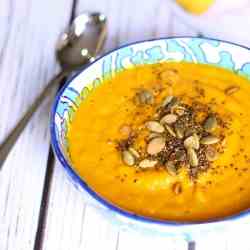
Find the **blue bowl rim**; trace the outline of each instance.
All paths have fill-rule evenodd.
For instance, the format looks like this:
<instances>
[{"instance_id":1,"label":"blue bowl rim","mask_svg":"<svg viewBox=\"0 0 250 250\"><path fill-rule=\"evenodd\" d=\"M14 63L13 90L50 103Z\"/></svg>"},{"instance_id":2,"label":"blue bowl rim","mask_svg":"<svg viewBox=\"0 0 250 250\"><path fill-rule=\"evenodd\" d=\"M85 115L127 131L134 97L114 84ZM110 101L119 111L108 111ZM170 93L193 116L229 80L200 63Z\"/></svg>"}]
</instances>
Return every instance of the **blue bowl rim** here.
<instances>
[{"instance_id":1,"label":"blue bowl rim","mask_svg":"<svg viewBox=\"0 0 250 250\"><path fill-rule=\"evenodd\" d=\"M106 56L114 52L123 48L142 43L158 41L162 40L181 39L189 38L194 39L198 39L206 41L216 41L228 44L242 48L250 51L250 49L246 46L242 45L232 42L224 40L212 38L201 36L171 36L167 37L163 37L143 40L136 41L131 43L125 44L117 48L111 50L105 53L92 62L82 67L72 76L68 78L62 88L58 92L56 96L52 105L50 117L50 126L51 142L53 150L62 165L73 181L80 185L88 194L102 205L110 210L135 221L145 223L149 223L153 225L168 226L175 227L186 226L190 226L212 224L217 224L236 220L241 219L245 217L250 214L250 208L242 211L238 213L228 216L220 218L211 219L204 221L176 221L157 219L152 218L136 214L132 212L123 209L113 204L104 198L103 198L91 188L88 185L74 170L67 161L62 152L58 144L56 137L55 122L55 116L58 103L64 91L76 77L80 74L85 70L90 67L95 63L102 59Z\"/></svg>"}]
</instances>

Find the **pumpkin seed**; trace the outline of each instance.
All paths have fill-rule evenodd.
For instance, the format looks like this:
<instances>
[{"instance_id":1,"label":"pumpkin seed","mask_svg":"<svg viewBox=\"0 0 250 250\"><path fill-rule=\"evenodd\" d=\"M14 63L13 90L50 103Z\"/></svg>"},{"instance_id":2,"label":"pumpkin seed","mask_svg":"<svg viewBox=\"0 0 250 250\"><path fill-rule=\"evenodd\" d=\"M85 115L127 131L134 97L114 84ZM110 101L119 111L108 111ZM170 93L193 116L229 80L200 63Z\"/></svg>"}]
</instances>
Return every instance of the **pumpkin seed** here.
<instances>
[{"instance_id":1,"label":"pumpkin seed","mask_svg":"<svg viewBox=\"0 0 250 250\"><path fill-rule=\"evenodd\" d=\"M166 140L165 139L164 137L157 137L153 139L148 143L147 148L147 153L151 155L154 155L160 152L164 149Z\"/></svg>"},{"instance_id":2,"label":"pumpkin seed","mask_svg":"<svg viewBox=\"0 0 250 250\"><path fill-rule=\"evenodd\" d=\"M205 122L203 128L204 126L204 128L207 132L211 132L215 130L217 126L217 120L215 116L213 115L212 115L208 117Z\"/></svg>"},{"instance_id":3,"label":"pumpkin seed","mask_svg":"<svg viewBox=\"0 0 250 250\"><path fill-rule=\"evenodd\" d=\"M166 124L165 125L166 130L170 133L168 134L173 135L171 136L176 137L176 135L174 131L171 127Z\"/></svg>"},{"instance_id":4,"label":"pumpkin seed","mask_svg":"<svg viewBox=\"0 0 250 250\"><path fill-rule=\"evenodd\" d=\"M168 102L167 108L172 109L176 107L179 103L179 101L177 97L173 97L169 103Z\"/></svg>"},{"instance_id":5,"label":"pumpkin seed","mask_svg":"<svg viewBox=\"0 0 250 250\"><path fill-rule=\"evenodd\" d=\"M150 133L148 137L149 141L150 140L157 137L161 137L161 134L157 133Z\"/></svg>"},{"instance_id":6,"label":"pumpkin seed","mask_svg":"<svg viewBox=\"0 0 250 250\"><path fill-rule=\"evenodd\" d=\"M184 115L185 111L185 108L181 106L177 106L174 111L178 116L180 116Z\"/></svg>"},{"instance_id":7,"label":"pumpkin seed","mask_svg":"<svg viewBox=\"0 0 250 250\"><path fill-rule=\"evenodd\" d=\"M127 150L126 150L122 152L122 159L123 161L126 165L131 166L135 164L135 159L131 152L130 152Z\"/></svg>"},{"instance_id":8,"label":"pumpkin seed","mask_svg":"<svg viewBox=\"0 0 250 250\"><path fill-rule=\"evenodd\" d=\"M180 182L176 182L175 184L174 182L172 189L175 194L178 195L182 192L182 186Z\"/></svg>"},{"instance_id":9,"label":"pumpkin seed","mask_svg":"<svg viewBox=\"0 0 250 250\"><path fill-rule=\"evenodd\" d=\"M173 161L167 161L165 165L167 170L169 174L173 176L177 174L177 169Z\"/></svg>"},{"instance_id":10,"label":"pumpkin seed","mask_svg":"<svg viewBox=\"0 0 250 250\"><path fill-rule=\"evenodd\" d=\"M196 134L196 132L195 128L187 128L185 131L185 137L188 137L194 134L195 132Z\"/></svg>"},{"instance_id":11,"label":"pumpkin seed","mask_svg":"<svg viewBox=\"0 0 250 250\"><path fill-rule=\"evenodd\" d=\"M171 124L176 122L178 117L174 114L168 114L163 117L162 118L160 121L161 124L166 124L164 123Z\"/></svg>"},{"instance_id":12,"label":"pumpkin seed","mask_svg":"<svg viewBox=\"0 0 250 250\"><path fill-rule=\"evenodd\" d=\"M142 90L136 94L135 99L136 104L144 105L145 104L153 104L154 102L154 97L152 93L148 90L142 89L144 90Z\"/></svg>"},{"instance_id":13,"label":"pumpkin seed","mask_svg":"<svg viewBox=\"0 0 250 250\"><path fill-rule=\"evenodd\" d=\"M236 85L233 85L225 89L224 93L227 95L231 95L240 90L240 87Z\"/></svg>"},{"instance_id":14,"label":"pumpkin seed","mask_svg":"<svg viewBox=\"0 0 250 250\"><path fill-rule=\"evenodd\" d=\"M164 126L159 123L160 122L154 121L148 121L146 124L146 126L149 130L153 132L160 133L164 132Z\"/></svg>"},{"instance_id":15,"label":"pumpkin seed","mask_svg":"<svg viewBox=\"0 0 250 250\"><path fill-rule=\"evenodd\" d=\"M198 158L196 153L194 149L193 148L189 148L188 147L187 152L189 163L192 167L194 167L198 166Z\"/></svg>"},{"instance_id":16,"label":"pumpkin seed","mask_svg":"<svg viewBox=\"0 0 250 250\"><path fill-rule=\"evenodd\" d=\"M134 157L139 158L140 158L140 155L137 150L136 151L133 147L129 147L128 151L129 149L129 151Z\"/></svg>"},{"instance_id":17,"label":"pumpkin seed","mask_svg":"<svg viewBox=\"0 0 250 250\"><path fill-rule=\"evenodd\" d=\"M200 141L201 144L208 145L218 143L220 139L217 137L212 135L208 135L210 136L203 137Z\"/></svg>"},{"instance_id":18,"label":"pumpkin seed","mask_svg":"<svg viewBox=\"0 0 250 250\"><path fill-rule=\"evenodd\" d=\"M190 173L191 180L193 180L197 177L198 173L198 168L194 167L193 167L189 169L189 173Z\"/></svg>"},{"instance_id":19,"label":"pumpkin seed","mask_svg":"<svg viewBox=\"0 0 250 250\"><path fill-rule=\"evenodd\" d=\"M199 149L199 136L198 138L197 134L192 134L194 135L190 136L184 140L184 146L186 149L190 148L197 149L195 150Z\"/></svg>"},{"instance_id":20,"label":"pumpkin seed","mask_svg":"<svg viewBox=\"0 0 250 250\"><path fill-rule=\"evenodd\" d=\"M184 161L186 158L186 154L185 150L177 150L175 154L176 160L179 161Z\"/></svg>"},{"instance_id":21,"label":"pumpkin seed","mask_svg":"<svg viewBox=\"0 0 250 250\"><path fill-rule=\"evenodd\" d=\"M167 96L163 101L161 105L163 107L167 106L171 101L173 98L173 96Z\"/></svg>"},{"instance_id":22,"label":"pumpkin seed","mask_svg":"<svg viewBox=\"0 0 250 250\"><path fill-rule=\"evenodd\" d=\"M218 153L215 148L211 147L207 147L205 153L208 160L209 161L216 161L214 160L218 159L219 154Z\"/></svg>"},{"instance_id":23,"label":"pumpkin seed","mask_svg":"<svg viewBox=\"0 0 250 250\"><path fill-rule=\"evenodd\" d=\"M139 167L144 168L150 168L154 167L157 163L157 160L143 159L145 160L143 160L139 163Z\"/></svg>"},{"instance_id":24,"label":"pumpkin seed","mask_svg":"<svg viewBox=\"0 0 250 250\"><path fill-rule=\"evenodd\" d=\"M132 130L130 126L126 124L125 124L121 126L119 130L120 133L124 136L129 136L129 134L130 134Z\"/></svg>"},{"instance_id":25,"label":"pumpkin seed","mask_svg":"<svg viewBox=\"0 0 250 250\"><path fill-rule=\"evenodd\" d=\"M184 136L184 131L185 131L183 127L183 126L176 124L175 125L175 131L177 138L182 139Z\"/></svg>"}]
</instances>

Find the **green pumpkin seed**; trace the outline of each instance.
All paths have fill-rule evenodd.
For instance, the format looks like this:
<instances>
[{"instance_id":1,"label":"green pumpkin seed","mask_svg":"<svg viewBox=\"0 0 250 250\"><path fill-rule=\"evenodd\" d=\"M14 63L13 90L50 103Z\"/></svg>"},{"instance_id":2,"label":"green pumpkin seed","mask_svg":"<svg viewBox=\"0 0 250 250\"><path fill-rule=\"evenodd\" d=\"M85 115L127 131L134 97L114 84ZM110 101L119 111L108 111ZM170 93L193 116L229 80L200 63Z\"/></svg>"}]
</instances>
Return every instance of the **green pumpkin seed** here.
<instances>
[{"instance_id":1,"label":"green pumpkin seed","mask_svg":"<svg viewBox=\"0 0 250 250\"><path fill-rule=\"evenodd\" d=\"M181 106L177 106L174 110L175 113L179 116L185 115L184 114L186 109L185 108Z\"/></svg>"},{"instance_id":2,"label":"green pumpkin seed","mask_svg":"<svg viewBox=\"0 0 250 250\"><path fill-rule=\"evenodd\" d=\"M157 137L161 137L161 134L157 133L150 133L148 137L149 141L150 140Z\"/></svg>"},{"instance_id":3,"label":"green pumpkin seed","mask_svg":"<svg viewBox=\"0 0 250 250\"><path fill-rule=\"evenodd\" d=\"M205 122L203 128L204 126L205 131L210 132L214 131L216 129L217 125L217 120L215 116L213 115L212 115L208 117Z\"/></svg>"},{"instance_id":4,"label":"green pumpkin seed","mask_svg":"<svg viewBox=\"0 0 250 250\"><path fill-rule=\"evenodd\" d=\"M188 137L196 133L196 132L195 128L187 128L185 131L185 137Z\"/></svg>"},{"instance_id":5,"label":"green pumpkin seed","mask_svg":"<svg viewBox=\"0 0 250 250\"><path fill-rule=\"evenodd\" d=\"M153 167L158 163L157 160L143 159L145 160L143 160L139 163L139 167L144 168L152 168Z\"/></svg>"},{"instance_id":6,"label":"green pumpkin seed","mask_svg":"<svg viewBox=\"0 0 250 250\"><path fill-rule=\"evenodd\" d=\"M173 96L167 96L163 101L161 105L163 107L167 106L171 101L173 98Z\"/></svg>"},{"instance_id":7,"label":"green pumpkin seed","mask_svg":"<svg viewBox=\"0 0 250 250\"><path fill-rule=\"evenodd\" d=\"M171 127L166 124L165 123L165 127L169 134L173 136L174 137L176 137L176 135L174 131Z\"/></svg>"},{"instance_id":8,"label":"green pumpkin seed","mask_svg":"<svg viewBox=\"0 0 250 250\"><path fill-rule=\"evenodd\" d=\"M169 114L165 115L165 116L161 118L160 123L163 124L168 123L166 124L171 124L176 122L178 117L174 114Z\"/></svg>"},{"instance_id":9,"label":"green pumpkin seed","mask_svg":"<svg viewBox=\"0 0 250 250\"><path fill-rule=\"evenodd\" d=\"M172 189L175 194L178 195L182 192L182 186L180 182L176 182L175 184L174 182Z\"/></svg>"},{"instance_id":10,"label":"green pumpkin seed","mask_svg":"<svg viewBox=\"0 0 250 250\"><path fill-rule=\"evenodd\" d=\"M122 152L122 159L123 161L126 165L131 166L135 164L135 159L131 152L130 152L126 150Z\"/></svg>"},{"instance_id":11,"label":"green pumpkin seed","mask_svg":"<svg viewBox=\"0 0 250 250\"><path fill-rule=\"evenodd\" d=\"M185 131L183 127L183 126L176 124L175 125L175 131L177 138L182 139L184 137L184 133Z\"/></svg>"},{"instance_id":12,"label":"green pumpkin seed","mask_svg":"<svg viewBox=\"0 0 250 250\"><path fill-rule=\"evenodd\" d=\"M129 134L130 134L132 130L131 126L130 126L126 124L125 124L121 126L119 130L120 133L124 136L129 136Z\"/></svg>"},{"instance_id":13,"label":"green pumpkin seed","mask_svg":"<svg viewBox=\"0 0 250 250\"><path fill-rule=\"evenodd\" d=\"M188 147L187 152L189 163L192 167L194 167L198 166L198 158L196 153L194 149L193 148L189 148Z\"/></svg>"},{"instance_id":14,"label":"green pumpkin seed","mask_svg":"<svg viewBox=\"0 0 250 250\"><path fill-rule=\"evenodd\" d=\"M184 140L184 146L186 149L190 148L197 149L195 150L199 149L199 136L198 138L197 134L192 134L194 135L190 136Z\"/></svg>"},{"instance_id":15,"label":"green pumpkin seed","mask_svg":"<svg viewBox=\"0 0 250 250\"><path fill-rule=\"evenodd\" d=\"M137 150L136 151L133 147L129 147L128 151L135 157L138 158L140 158L140 155Z\"/></svg>"},{"instance_id":16,"label":"green pumpkin seed","mask_svg":"<svg viewBox=\"0 0 250 250\"><path fill-rule=\"evenodd\" d=\"M141 105L149 104L153 104L154 102L154 97L152 93L148 90L142 90L136 94L135 99L136 104Z\"/></svg>"},{"instance_id":17,"label":"green pumpkin seed","mask_svg":"<svg viewBox=\"0 0 250 250\"><path fill-rule=\"evenodd\" d=\"M177 161L184 161L186 158L186 154L185 150L178 150L177 152L176 150L175 156Z\"/></svg>"},{"instance_id":18,"label":"green pumpkin seed","mask_svg":"<svg viewBox=\"0 0 250 250\"><path fill-rule=\"evenodd\" d=\"M169 103L168 102L167 108L174 109L179 103L179 101L177 97L173 97Z\"/></svg>"},{"instance_id":19,"label":"green pumpkin seed","mask_svg":"<svg viewBox=\"0 0 250 250\"><path fill-rule=\"evenodd\" d=\"M202 144L207 145L214 144L218 143L220 139L218 137L211 135L204 137L200 140L201 145Z\"/></svg>"},{"instance_id":20,"label":"green pumpkin seed","mask_svg":"<svg viewBox=\"0 0 250 250\"><path fill-rule=\"evenodd\" d=\"M208 160L209 161L216 161L214 160L218 159L219 154L218 153L215 148L211 147L207 147L205 153Z\"/></svg>"},{"instance_id":21,"label":"green pumpkin seed","mask_svg":"<svg viewBox=\"0 0 250 250\"><path fill-rule=\"evenodd\" d=\"M225 89L224 93L227 95L231 95L240 90L240 87L236 85L233 85Z\"/></svg>"},{"instance_id":22,"label":"green pumpkin seed","mask_svg":"<svg viewBox=\"0 0 250 250\"><path fill-rule=\"evenodd\" d=\"M163 124L162 126L159 122L155 121L150 121L146 123L146 127L151 131L153 132L160 133L164 132L164 129L165 131Z\"/></svg>"},{"instance_id":23,"label":"green pumpkin seed","mask_svg":"<svg viewBox=\"0 0 250 250\"><path fill-rule=\"evenodd\" d=\"M148 143L147 148L147 153L151 155L153 155L157 154L163 150L165 146L166 140L164 137L158 137L154 138Z\"/></svg>"},{"instance_id":24,"label":"green pumpkin seed","mask_svg":"<svg viewBox=\"0 0 250 250\"><path fill-rule=\"evenodd\" d=\"M177 175L177 169L173 161L167 161L165 165L168 173L173 176Z\"/></svg>"}]
</instances>

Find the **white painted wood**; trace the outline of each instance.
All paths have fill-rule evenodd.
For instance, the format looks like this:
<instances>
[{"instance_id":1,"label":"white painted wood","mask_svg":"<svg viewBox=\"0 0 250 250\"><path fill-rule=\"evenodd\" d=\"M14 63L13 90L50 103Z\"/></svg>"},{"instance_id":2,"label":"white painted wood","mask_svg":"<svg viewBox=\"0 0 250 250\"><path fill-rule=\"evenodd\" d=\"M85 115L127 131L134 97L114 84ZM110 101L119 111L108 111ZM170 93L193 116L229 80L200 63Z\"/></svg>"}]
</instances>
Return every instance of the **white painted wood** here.
<instances>
[{"instance_id":1,"label":"white painted wood","mask_svg":"<svg viewBox=\"0 0 250 250\"><path fill-rule=\"evenodd\" d=\"M54 52L55 43L59 34L64 26L68 22L71 10L71 0L56 0L52 1L46 0L41 1L15 0L2 0L0 3L0 28L1 32L0 41L0 82L1 86L0 97L0 105L1 109L0 116L0 141L2 141L6 135L19 119L56 70L54 56ZM46 103L39 111L32 120L25 130L0 173L0 250L29 250L33 249L40 207L41 198L46 167L49 142L48 120L50 104Z\"/></svg>"},{"instance_id":2,"label":"white painted wood","mask_svg":"<svg viewBox=\"0 0 250 250\"><path fill-rule=\"evenodd\" d=\"M185 240L166 237L153 236L147 235L143 235L135 232L131 232L127 231L128 232L120 232L119 236L118 245L118 249L121 250L125 250L129 249L134 250L138 249L149 250L157 249L158 250L186 250L187 248L187 243Z\"/></svg>"}]
</instances>

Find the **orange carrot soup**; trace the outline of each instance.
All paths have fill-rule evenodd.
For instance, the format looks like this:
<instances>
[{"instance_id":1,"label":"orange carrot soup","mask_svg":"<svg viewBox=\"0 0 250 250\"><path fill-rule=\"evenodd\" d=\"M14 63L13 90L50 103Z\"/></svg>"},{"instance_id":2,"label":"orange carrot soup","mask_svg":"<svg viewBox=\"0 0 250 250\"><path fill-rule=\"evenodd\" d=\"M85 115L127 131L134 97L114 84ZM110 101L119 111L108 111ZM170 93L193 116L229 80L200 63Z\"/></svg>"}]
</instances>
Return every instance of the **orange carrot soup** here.
<instances>
[{"instance_id":1,"label":"orange carrot soup","mask_svg":"<svg viewBox=\"0 0 250 250\"><path fill-rule=\"evenodd\" d=\"M228 70L209 65L180 62L167 62L159 64L143 65L121 71L113 77L108 79L90 94L80 105L74 116L68 132L69 152L74 170L85 180L90 187L102 197L113 204L125 210L150 218L177 221L199 221L219 218L232 215L250 207L250 132L249 128L250 120L250 83L248 79Z\"/></svg>"}]
</instances>

